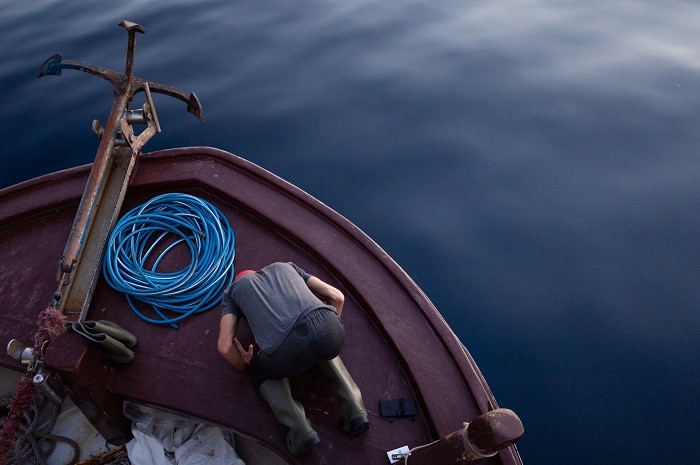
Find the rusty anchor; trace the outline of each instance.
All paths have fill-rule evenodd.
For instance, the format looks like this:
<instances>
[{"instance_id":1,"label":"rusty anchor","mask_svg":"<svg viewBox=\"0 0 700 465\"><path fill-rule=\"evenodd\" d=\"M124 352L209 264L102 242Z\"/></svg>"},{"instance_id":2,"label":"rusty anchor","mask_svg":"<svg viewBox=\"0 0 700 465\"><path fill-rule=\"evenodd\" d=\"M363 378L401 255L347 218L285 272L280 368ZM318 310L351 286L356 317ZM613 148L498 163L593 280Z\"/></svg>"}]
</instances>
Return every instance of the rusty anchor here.
<instances>
[{"instance_id":1,"label":"rusty anchor","mask_svg":"<svg viewBox=\"0 0 700 465\"><path fill-rule=\"evenodd\" d=\"M136 33L144 34L145 30L140 24L124 20L117 23L128 32L128 43L125 69L123 73L74 60L64 60L60 54L53 55L42 64L36 76L61 75L64 69L73 69L97 76L110 82L114 88L114 103L104 128L96 119L91 126L100 139L98 150L62 257L59 261L57 284L51 305L60 311L70 320L84 320L99 274L102 254L109 232L118 217L132 171L144 145L161 130L151 93L159 93L179 99L187 104L187 110L203 122L202 104L194 93L187 94L179 89L140 78L132 74L136 39ZM143 91L147 100L142 109L132 110L128 108L134 96ZM137 135L132 127L136 124L146 124L146 129Z\"/></svg>"}]
</instances>

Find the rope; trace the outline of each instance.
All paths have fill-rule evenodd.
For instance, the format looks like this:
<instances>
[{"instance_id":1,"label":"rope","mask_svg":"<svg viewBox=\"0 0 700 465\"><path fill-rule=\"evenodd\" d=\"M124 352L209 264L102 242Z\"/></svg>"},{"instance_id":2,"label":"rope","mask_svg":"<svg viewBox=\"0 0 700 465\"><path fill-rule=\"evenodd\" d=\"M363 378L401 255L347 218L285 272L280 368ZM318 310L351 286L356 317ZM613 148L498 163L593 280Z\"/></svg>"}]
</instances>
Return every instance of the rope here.
<instances>
[{"instance_id":1,"label":"rope","mask_svg":"<svg viewBox=\"0 0 700 465\"><path fill-rule=\"evenodd\" d=\"M0 465L15 463L12 457L16 457L17 448L20 442L19 437L29 431L25 423L30 418L36 418L36 414L31 412L38 412L46 399L36 388L28 374L20 379L16 392L9 406L9 410L3 422L0 432ZM34 338L34 353L43 357L44 348L60 333L64 331L62 324L65 317L55 307L48 307L39 314L37 321L38 328ZM32 450L42 451L40 449L35 449L32 445Z\"/></svg>"},{"instance_id":2,"label":"rope","mask_svg":"<svg viewBox=\"0 0 700 465\"><path fill-rule=\"evenodd\" d=\"M20 426L20 433L15 440L14 446L7 456L6 465L23 465L28 461L36 465L45 465L48 457L54 452L57 442L63 442L69 445L73 450L73 458L65 465L71 465L77 462L79 455L79 447L76 442L66 437L50 434L56 424L59 411L59 407L50 403L51 410L46 421L42 424L38 424L41 410L47 403L46 396L41 396L33 406L24 412L24 420Z\"/></svg>"},{"instance_id":3,"label":"rope","mask_svg":"<svg viewBox=\"0 0 700 465\"><path fill-rule=\"evenodd\" d=\"M220 303L224 289L232 283L234 274L233 261L235 254L235 235L227 219L216 207L197 197L188 194L171 193L158 196L126 213L116 225L109 238L103 263L103 273L108 284L116 290L125 294L131 308L142 320L155 324L168 324L177 328L177 323L188 317L211 309ZM158 271L159 265L167 263L166 256L182 243L189 252L190 260L186 267L173 271ZM146 303L152 307L157 316L148 316L136 307L135 301Z\"/></svg>"},{"instance_id":4,"label":"rope","mask_svg":"<svg viewBox=\"0 0 700 465\"><path fill-rule=\"evenodd\" d=\"M411 448L405 456L404 459L404 465L408 465L410 455L413 453L426 448L435 444L442 440L441 438L430 443L418 446Z\"/></svg>"}]
</instances>

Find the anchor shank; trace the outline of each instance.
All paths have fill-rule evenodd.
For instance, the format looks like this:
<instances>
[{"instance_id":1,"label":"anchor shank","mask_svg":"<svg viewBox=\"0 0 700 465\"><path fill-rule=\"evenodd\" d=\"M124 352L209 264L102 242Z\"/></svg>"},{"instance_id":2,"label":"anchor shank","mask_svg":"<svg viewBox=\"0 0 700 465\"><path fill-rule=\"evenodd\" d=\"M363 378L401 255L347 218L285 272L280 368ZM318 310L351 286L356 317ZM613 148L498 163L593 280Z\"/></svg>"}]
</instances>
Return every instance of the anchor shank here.
<instances>
[{"instance_id":1,"label":"anchor shank","mask_svg":"<svg viewBox=\"0 0 700 465\"><path fill-rule=\"evenodd\" d=\"M114 147L114 137L117 133L122 116L127 107L129 91L117 96L105 127L105 132L101 140L64 252L62 262L71 269L60 281L55 297L58 309L68 316L69 320L84 319L99 274L102 254L109 232L119 213L129 179L138 155L129 148Z\"/></svg>"}]
</instances>

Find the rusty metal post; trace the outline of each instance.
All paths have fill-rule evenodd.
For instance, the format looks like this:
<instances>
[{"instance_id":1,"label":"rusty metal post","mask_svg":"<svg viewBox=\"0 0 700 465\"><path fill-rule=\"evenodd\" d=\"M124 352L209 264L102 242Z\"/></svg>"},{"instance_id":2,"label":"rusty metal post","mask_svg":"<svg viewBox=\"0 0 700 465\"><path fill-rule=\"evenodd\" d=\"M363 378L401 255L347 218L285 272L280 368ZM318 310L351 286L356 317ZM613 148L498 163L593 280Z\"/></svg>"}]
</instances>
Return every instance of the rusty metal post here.
<instances>
[{"instance_id":1,"label":"rusty metal post","mask_svg":"<svg viewBox=\"0 0 700 465\"><path fill-rule=\"evenodd\" d=\"M471 464L495 455L502 449L511 446L523 436L524 430L522 423L516 414L512 410L500 408L480 415L462 429L451 433L435 442L426 445L413 448L408 456L404 458L404 463L412 465L444 465Z\"/></svg>"}]
</instances>

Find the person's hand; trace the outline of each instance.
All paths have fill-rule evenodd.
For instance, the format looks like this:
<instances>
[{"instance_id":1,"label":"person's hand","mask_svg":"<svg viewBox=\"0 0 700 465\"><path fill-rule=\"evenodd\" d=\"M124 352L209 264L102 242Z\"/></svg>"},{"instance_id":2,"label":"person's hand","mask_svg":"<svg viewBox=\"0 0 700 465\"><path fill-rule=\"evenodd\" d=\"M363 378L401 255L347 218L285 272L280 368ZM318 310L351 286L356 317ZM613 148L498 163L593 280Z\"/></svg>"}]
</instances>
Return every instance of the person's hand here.
<instances>
[{"instance_id":1,"label":"person's hand","mask_svg":"<svg viewBox=\"0 0 700 465\"><path fill-rule=\"evenodd\" d=\"M245 367L249 366L253 357L254 353L253 344L250 344L247 351L243 347L238 338L235 338L234 341L238 350L242 360Z\"/></svg>"}]
</instances>

